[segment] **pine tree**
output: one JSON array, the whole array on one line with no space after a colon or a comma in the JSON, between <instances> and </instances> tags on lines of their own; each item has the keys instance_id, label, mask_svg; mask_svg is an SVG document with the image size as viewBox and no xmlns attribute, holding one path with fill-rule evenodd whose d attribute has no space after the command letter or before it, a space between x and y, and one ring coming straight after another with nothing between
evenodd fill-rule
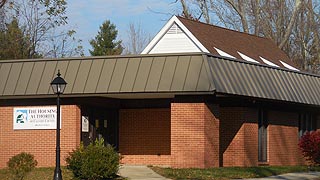
<instances>
[{"instance_id":1,"label":"pine tree","mask_svg":"<svg viewBox=\"0 0 320 180\"><path fill-rule=\"evenodd\" d=\"M93 49L94 50L89 50L90 54L93 56L112 55L118 55L122 53L123 49L121 45L121 40L118 41L116 40L118 32L115 25L109 22L111 21L107 20L100 26L100 30L94 39L91 40L90 43Z\"/></svg>"},{"instance_id":2,"label":"pine tree","mask_svg":"<svg viewBox=\"0 0 320 180\"><path fill-rule=\"evenodd\" d=\"M22 31L19 27L17 19L13 19L9 24L7 24L5 29L4 30L0 30L0 59L24 59L28 58L28 46L27 42L28 42Z\"/></svg>"}]
</instances>

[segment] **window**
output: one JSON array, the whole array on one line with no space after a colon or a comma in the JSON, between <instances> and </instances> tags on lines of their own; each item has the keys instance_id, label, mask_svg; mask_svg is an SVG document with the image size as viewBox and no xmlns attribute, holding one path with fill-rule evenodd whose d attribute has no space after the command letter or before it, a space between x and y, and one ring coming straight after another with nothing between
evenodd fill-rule
<instances>
[{"instance_id":1,"label":"window","mask_svg":"<svg viewBox=\"0 0 320 180\"><path fill-rule=\"evenodd\" d=\"M258 128L259 126L258 133L258 161L261 162L267 162L267 130L268 124L267 113L265 110L261 109L259 110L258 123Z\"/></svg>"},{"instance_id":2,"label":"window","mask_svg":"<svg viewBox=\"0 0 320 180\"><path fill-rule=\"evenodd\" d=\"M313 131L316 130L316 121L314 115L310 113L301 113L299 116L299 137L301 137L303 135L307 132Z\"/></svg>"}]
</instances>

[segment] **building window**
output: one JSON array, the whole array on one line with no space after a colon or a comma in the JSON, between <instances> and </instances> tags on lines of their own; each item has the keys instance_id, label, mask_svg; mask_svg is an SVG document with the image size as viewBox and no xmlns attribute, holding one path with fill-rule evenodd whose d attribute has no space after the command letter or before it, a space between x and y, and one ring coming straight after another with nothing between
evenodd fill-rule
<instances>
[{"instance_id":1,"label":"building window","mask_svg":"<svg viewBox=\"0 0 320 180\"><path fill-rule=\"evenodd\" d=\"M303 135L307 132L315 131L316 129L316 121L314 115L310 113L301 113L299 116L299 137L301 137Z\"/></svg>"},{"instance_id":2,"label":"building window","mask_svg":"<svg viewBox=\"0 0 320 180\"><path fill-rule=\"evenodd\" d=\"M261 109L259 110L258 125L259 129L258 130L258 161L261 162L267 162L267 130L268 124L267 113L265 110Z\"/></svg>"}]
</instances>

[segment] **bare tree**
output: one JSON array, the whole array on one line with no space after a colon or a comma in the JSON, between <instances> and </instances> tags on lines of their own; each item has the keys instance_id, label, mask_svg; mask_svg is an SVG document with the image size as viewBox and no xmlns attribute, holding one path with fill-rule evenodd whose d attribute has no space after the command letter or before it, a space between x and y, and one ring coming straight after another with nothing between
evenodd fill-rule
<instances>
[{"instance_id":1,"label":"bare tree","mask_svg":"<svg viewBox=\"0 0 320 180\"><path fill-rule=\"evenodd\" d=\"M77 56L82 54L81 44L80 40L75 40L74 35L75 31L71 29L63 30L67 28L60 28L68 23L66 13L67 4L65 0L21 0L17 1L11 0L6 0L6 4L0 10L1 23L11 22L11 18L17 19L19 23L19 28L21 28L27 40L28 58L47 57L52 57ZM73 53L69 51L73 49ZM79 43L76 45L73 43Z\"/></svg>"},{"instance_id":2,"label":"bare tree","mask_svg":"<svg viewBox=\"0 0 320 180\"><path fill-rule=\"evenodd\" d=\"M187 5L185 0L180 0L180 1L182 8L182 13L183 17L185 17L189 19L193 18L192 17L190 13L189 12L188 5ZM174 1L176 2L179 0Z\"/></svg>"},{"instance_id":3,"label":"bare tree","mask_svg":"<svg viewBox=\"0 0 320 180\"><path fill-rule=\"evenodd\" d=\"M6 2L6 0L0 0L0 8L2 8Z\"/></svg>"},{"instance_id":4,"label":"bare tree","mask_svg":"<svg viewBox=\"0 0 320 180\"><path fill-rule=\"evenodd\" d=\"M309 0L303 4L302 9L299 13L297 17L297 26L293 30L293 37L291 43L290 41L291 46L291 50L290 54L303 69L313 72L320 72L319 66L320 62L320 52L319 37L320 31L319 33L320 24L319 17L320 13L314 10L320 9L319 4L311 2L313 0Z\"/></svg>"},{"instance_id":5,"label":"bare tree","mask_svg":"<svg viewBox=\"0 0 320 180\"><path fill-rule=\"evenodd\" d=\"M125 49L125 54L138 54L142 52L142 51L150 40L150 35L149 35L141 28L141 24L139 23L137 24L131 23L129 24L128 35L128 41L126 44L128 45L124 45Z\"/></svg>"},{"instance_id":6,"label":"bare tree","mask_svg":"<svg viewBox=\"0 0 320 180\"><path fill-rule=\"evenodd\" d=\"M193 6L182 7L188 10L190 18L195 15L189 12L195 12L190 8L197 8L203 15L203 19L205 22L209 22L205 16L207 14L219 20L214 22L214 24L219 24L232 29L269 38L273 40L276 44L288 54L290 58L304 70L315 72L320 72L319 67L320 52L319 43L320 42L319 35L320 12L319 7L319 2L311 0L283 0L279 1L269 0L262 1L258 0L189 0L193 2ZM205 2L207 6L203 6Z\"/></svg>"},{"instance_id":7,"label":"bare tree","mask_svg":"<svg viewBox=\"0 0 320 180\"><path fill-rule=\"evenodd\" d=\"M70 30L66 32L58 32L60 33L53 32L48 43L46 45L47 50L44 52L46 52L45 57L59 58L64 57L80 56L84 56L83 48L81 44L83 42L80 40L75 38L74 36L76 32L75 30Z\"/></svg>"},{"instance_id":8,"label":"bare tree","mask_svg":"<svg viewBox=\"0 0 320 180\"><path fill-rule=\"evenodd\" d=\"M52 1L40 0L36 1L32 0L22 0L20 1L12 1L10 7L12 11L11 12L19 21L24 29L25 33L29 40L29 58L33 58L40 53L42 47L41 43L46 41L50 39L49 35L53 29L61 25L65 25L67 17L65 16L66 4L65 0L58 0Z\"/></svg>"}]
</instances>

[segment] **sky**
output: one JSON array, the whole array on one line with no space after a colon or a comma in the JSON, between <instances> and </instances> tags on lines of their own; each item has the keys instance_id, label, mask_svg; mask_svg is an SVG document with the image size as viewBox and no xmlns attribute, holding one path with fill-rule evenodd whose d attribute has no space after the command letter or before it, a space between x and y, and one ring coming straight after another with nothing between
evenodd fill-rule
<instances>
[{"instance_id":1,"label":"sky","mask_svg":"<svg viewBox=\"0 0 320 180\"><path fill-rule=\"evenodd\" d=\"M146 32L146 34L153 38L170 18L170 17L178 12L179 7L179 3L172 3L176 0L89 0L68 0L67 14L68 18L68 28L73 28L77 33L75 37L82 40L82 44L84 48L84 52L86 56L90 55L88 51L91 47L89 43L89 40L93 39L97 34L99 30L99 26L106 20L110 20L116 27L118 31L118 38L124 42L128 42L128 28L130 23L140 24L142 29Z\"/></svg>"}]
</instances>

